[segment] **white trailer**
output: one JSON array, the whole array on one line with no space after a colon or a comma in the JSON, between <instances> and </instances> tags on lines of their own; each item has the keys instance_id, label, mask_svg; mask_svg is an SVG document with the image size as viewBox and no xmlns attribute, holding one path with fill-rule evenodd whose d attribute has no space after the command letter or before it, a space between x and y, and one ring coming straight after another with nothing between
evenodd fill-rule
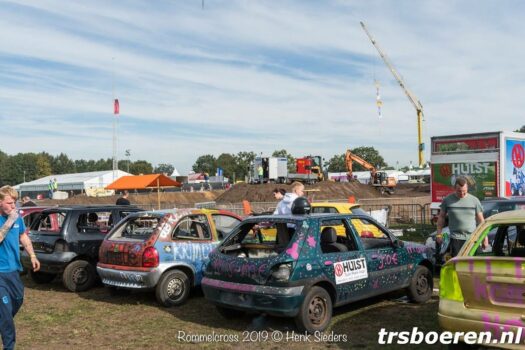
<instances>
[{"instance_id":1,"label":"white trailer","mask_svg":"<svg viewBox=\"0 0 525 350\"><path fill-rule=\"evenodd\" d=\"M287 158L285 157L256 157L252 165L251 183L265 183L269 182L280 183L284 183L288 175ZM262 177L260 174L260 170L262 170Z\"/></svg>"}]
</instances>

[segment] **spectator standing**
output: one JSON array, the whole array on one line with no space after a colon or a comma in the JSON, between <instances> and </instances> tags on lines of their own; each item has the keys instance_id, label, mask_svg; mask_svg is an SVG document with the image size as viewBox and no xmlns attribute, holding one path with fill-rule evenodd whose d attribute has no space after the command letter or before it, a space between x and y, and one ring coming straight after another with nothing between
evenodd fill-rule
<instances>
[{"instance_id":1,"label":"spectator standing","mask_svg":"<svg viewBox=\"0 0 525 350\"><path fill-rule=\"evenodd\" d=\"M24 196L22 199L22 203L21 207L32 207L37 206L31 199L29 196Z\"/></svg>"},{"instance_id":2,"label":"spectator standing","mask_svg":"<svg viewBox=\"0 0 525 350\"><path fill-rule=\"evenodd\" d=\"M441 204L437 224L437 228L436 243L441 244L443 240L442 231L448 214L449 227L450 231L450 248L452 257L456 256L463 245L478 225L484 222L482 207L478 198L468 193L468 185L467 180L463 177L458 177L455 182L455 192L446 197ZM488 246L488 240L483 241L483 247Z\"/></svg>"},{"instance_id":3,"label":"spectator standing","mask_svg":"<svg viewBox=\"0 0 525 350\"><path fill-rule=\"evenodd\" d=\"M282 199L278 204L274 212L274 215L291 215L291 207L295 199L299 197L304 196L304 185L299 182L293 182L291 186L292 193L285 193Z\"/></svg>"},{"instance_id":4,"label":"spectator standing","mask_svg":"<svg viewBox=\"0 0 525 350\"><path fill-rule=\"evenodd\" d=\"M131 204L128 198L129 194L128 190L124 190L122 193L121 197L118 198L116 202L116 205L131 205Z\"/></svg>"},{"instance_id":5,"label":"spectator standing","mask_svg":"<svg viewBox=\"0 0 525 350\"><path fill-rule=\"evenodd\" d=\"M53 198L54 186L53 181L54 180L50 179L48 185L48 195L51 200Z\"/></svg>"},{"instance_id":6,"label":"spectator standing","mask_svg":"<svg viewBox=\"0 0 525 350\"><path fill-rule=\"evenodd\" d=\"M20 262L20 243L24 248L25 252L30 256L32 267L35 272L40 269L40 264L34 252L31 241L25 232L25 226L23 220L18 215L15 205L18 195L17 191L10 186L4 186L0 188L0 301L0 332L2 339L4 349L15 349L16 333L14 319L15 316L22 305L24 296L24 286L20 278L20 272L22 269Z\"/></svg>"}]
</instances>

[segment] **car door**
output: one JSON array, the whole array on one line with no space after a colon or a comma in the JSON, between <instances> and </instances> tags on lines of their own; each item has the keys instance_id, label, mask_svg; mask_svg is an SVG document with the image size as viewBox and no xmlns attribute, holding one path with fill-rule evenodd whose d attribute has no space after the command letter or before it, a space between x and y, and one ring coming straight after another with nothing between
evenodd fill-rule
<instances>
[{"instance_id":1,"label":"car door","mask_svg":"<svg viewBox=\"0 0 525 350\"><path fill-rule=\"evenodd\" d=\"M322 219L320 222L320 227L318 247L321 268L322 268L326 277L335 285L337 296L336 304L342 304L361 299L366 296L368 281L368 268L365 255L358 245L347 221L343 218ZM345 231L345 237L339 233ZM330 235L329 231L333 231ZM328 236L332 236L330 240Z\"/></svg>"},{"instance_id":2,"label":"car door","mask_svg":"<svg viewBox=\"0 0 525 350\"><path fill-rule=\"evenodd\" d=\"M351 225L363 250L365 255L369 273L369 285L371 295L380 294L392 290L400 289L406 282L409 275L409 267L407 264L407 254L404 248L393 245L393 238L385 228L365 217L354 217L349 219Z\"/></svg>"}]
</instances>

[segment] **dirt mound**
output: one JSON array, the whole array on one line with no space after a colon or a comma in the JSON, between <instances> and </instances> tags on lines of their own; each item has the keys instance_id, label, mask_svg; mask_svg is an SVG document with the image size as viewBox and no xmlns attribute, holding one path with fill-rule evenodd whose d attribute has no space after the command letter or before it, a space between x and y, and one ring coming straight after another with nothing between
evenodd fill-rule
<instances>
[{"instance_id":1,"label":"dirt mound","mask_svg":"<svg viewBox=\"0 0 525 350\"><path fill-rule=\"evenodd\" d=\"M367 198L380 198L382 197L378 190L370 186L356 182L336 182L326 181L311 185L305 185L307 196L312 200L325 200L342 199L346 200L350 196L354 196L356 200ZM260 184L252 185L244 183L240 183L235 185L216 198L217 203L238 203L245 199L254 202L274 202L273 190L278 187L290 191L290 185L270 184ZM394 197L419 197L429 195L430 191L430 184L399 184L396 189L396 192L392 195L385 194L384 196L389 198Z\"/></svg>"},{"instance_id":2,"label":"dirt mound","mask_svg":"<svg viewBox=\"0 0 525 350\"><path fill-rule=\"evenodd\" d=\"M160 198L161 204L185 204L192 205L195 203L215 201L218 196L223 193L223 189L218 191L188 192L160 192ZM119 196L99 197L90 197L83 195L78 195L64 200L54 200L47 199L38 202L39 205L78 205L103 204L114 204ZM157 195L156 191L151 193L130 194L128 198L132 204L145 207L149 205L156 206L157 204Z\"/></svg>"}]
</instances>

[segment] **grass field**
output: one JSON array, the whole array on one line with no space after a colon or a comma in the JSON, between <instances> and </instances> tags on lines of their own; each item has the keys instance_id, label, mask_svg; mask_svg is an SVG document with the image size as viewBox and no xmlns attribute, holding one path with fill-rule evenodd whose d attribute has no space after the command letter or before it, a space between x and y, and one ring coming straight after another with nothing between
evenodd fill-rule
<instances>
[{"instance_id":1,"label":"grass field","mask_svg":"<svg viewBox=\"0 0 525 350\"><path fill-rule=\"evenodd\" d=\"M291 349L374 349L384 347L377 344L380 328L395 331L409 330L416 325L421 331L439 330L437 319L437 297L422 305L409 304L404 301L401 293L395 293L336 309L331 326L323 335L329 338L291 339L292 335L298 336L293 320L259 315L245 315L235 319L225 320L216 311L213 305L207 302L200 291L196 290L186 305L175 308L164 308L157 305L153 293L135 293L125 296L112 296L105 287L99 286L87 292L79 293L68 293L58 279L47 285L35 285L27 275L22 278L26 286L24 306L16 317L17 335L17 349L163 349L182 348L231 349L276 349L285 346ZM199 336L229 337L228 341L218 342L194 339ZM281 334L284 338L278 342L272 341L271 337ZM340 341L331 341L338 337ZM441 348L426 346L425 348Z\"/></svg>"}]
</instances>

